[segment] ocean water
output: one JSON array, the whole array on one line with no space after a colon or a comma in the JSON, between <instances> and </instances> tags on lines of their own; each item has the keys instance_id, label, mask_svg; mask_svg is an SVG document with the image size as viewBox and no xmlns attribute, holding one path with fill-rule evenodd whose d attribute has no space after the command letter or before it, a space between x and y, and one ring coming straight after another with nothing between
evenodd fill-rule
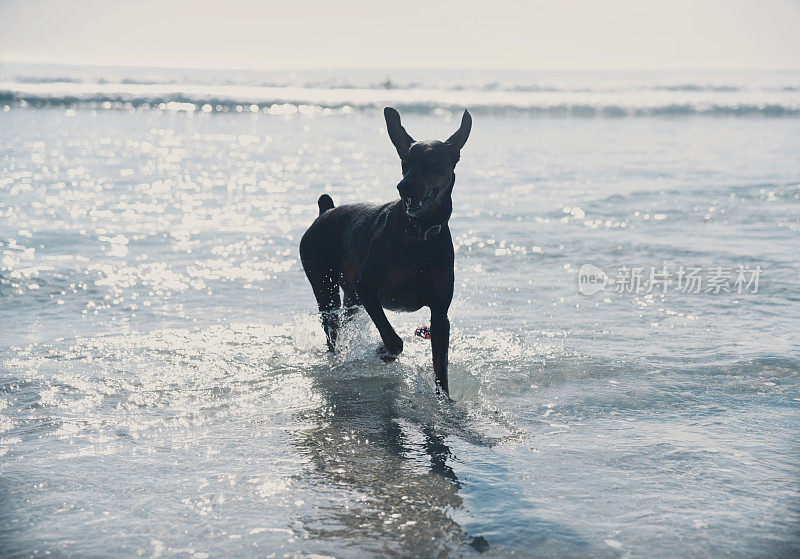
<instances>
[{"instance_id":1,"label":"ocean water","mask_svg":"<svg viewBox=\"0 0 800 559\"><path fill-rule=\"evenodd\" d=\"M368 556L671 557L744 556L796 557L800 551L800 157L800 74L668 74L357 72L279 73L5 66L0 74L0 554L4 557L361 557ZM378 334L363 313L345 333L342 353L329 356L296 248L316 212L316 198L325 191L338 203L393 200L401 171L379 111L386 103L400 107L406 128L416 139L449 137L464 105L473 112L473 132L459 162L450 225L457 253L450 374L453 401L436 397L428 343L412 334L428 315L388 313L407 350L391 365L377 359Z\"/></svg>"}]
</instances>

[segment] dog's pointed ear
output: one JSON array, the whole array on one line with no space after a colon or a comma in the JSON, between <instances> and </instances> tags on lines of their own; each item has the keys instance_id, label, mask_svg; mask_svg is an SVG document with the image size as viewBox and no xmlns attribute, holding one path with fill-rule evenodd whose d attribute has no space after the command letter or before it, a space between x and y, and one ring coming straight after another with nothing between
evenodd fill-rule
<instances>
[{"instance_id":1,"label":"dog's pointed ear","mask_svg":"<svg viewBox=\"0 0 800 559\"><path fill-rule=\"evenodd\" d=\"M460 151L465 144L470 134L472 123L472 119L470 113L465 109L462 118L460 127L445 143L451 147L456 163L460 157Z\"/></svg>"},{"instance_id":2,"label":"dog's pointed ear","mask_svg":"<svg viewBox=\"0 0 800 559\"><path fill-rule=\"evenodd\" d=\"M384 115L386 122L389 136L401 159L406 155L410 147L414 142L413 138L409 135L401 124L400 116L394 108L387 106L384 110Z\"/></svg>"}]
</instances>

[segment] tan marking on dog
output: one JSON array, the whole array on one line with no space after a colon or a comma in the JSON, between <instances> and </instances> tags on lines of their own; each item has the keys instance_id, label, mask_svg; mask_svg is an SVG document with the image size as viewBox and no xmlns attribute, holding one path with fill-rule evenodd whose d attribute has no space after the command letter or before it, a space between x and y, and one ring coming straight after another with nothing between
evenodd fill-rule
<instances>
[{"instance_id":1,"label":"tan marking on dog","mask_svg":"<svg viewBox=\"0 0 800 559\"><path fill-rule=\"evenodd\" d=\"M444 298L448 292L449 286L449 275L446 273L435 273L430 279L430 283L431 289L434 293L440 297Z\"/></svg>"},{"instance_id":2,"label":"tan marking on dog","mask_svg":"<svg viewBox=\"0 0 800 559\"><path fill-rule=\"evenodd\" d=\"M356 274L356 270L350 261L345 256L340 263L340 275L344 283L351 285L353 284Z\"/></svg>"}]
</instances>

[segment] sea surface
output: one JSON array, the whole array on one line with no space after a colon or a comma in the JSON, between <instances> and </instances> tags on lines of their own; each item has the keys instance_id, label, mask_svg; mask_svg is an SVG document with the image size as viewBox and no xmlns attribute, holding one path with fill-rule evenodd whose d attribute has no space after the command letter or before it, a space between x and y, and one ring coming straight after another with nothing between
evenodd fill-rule
<instances>
[{"instance_id":1,"label":"sea surface","mask_svg":"<svg viewBox=\"0 0 800 559\"><path fill-rule=\"evenodd\" d=\"M800 541L800 74L337 71L292 73L3 65L0 69L0 556L5 557L601 557L798 557ZM401 167L382 123L382 106L395 105L414 139L447 138L456 128L464 106L473 113L473 130L458 166L451 226L456 256L450 363L451 402L434 393L429 344L413 334L430 320L426 312L388 315L406 344L400 359L388 364L377 358L378 334L363 312L345 332L342 352L330 356L298 255L298 240L317 214L316 199L326 191L338 204L396 199Z\"/></svg>"}]
</instances>

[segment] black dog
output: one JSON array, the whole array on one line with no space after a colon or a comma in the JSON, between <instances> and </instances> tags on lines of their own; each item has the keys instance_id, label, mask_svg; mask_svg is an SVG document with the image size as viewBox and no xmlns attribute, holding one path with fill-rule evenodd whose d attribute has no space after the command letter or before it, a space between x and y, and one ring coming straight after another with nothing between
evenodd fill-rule
<instances>
[{"instance_id":1,"label":"black dog","mask_svg":"<svg viewBox=\"0 0 800 559\"><path fill-rule=\"evenodd\" d=\"M379 331L384 345L379 350L385 360L392 360L403 350L403 342L388 321L383 308L399 311L415 311L426 305L431 311L431 343L436 384L448 394L448 351L450 326L447 314L453 295L454 273L454 251L448 223L452 210L451 195L455 180L454 169L469 135L472 119L465 109L460 127L447 141L414 141L405 130L395 109L387 107L384 111L389 136L401 159L403 177L397 186L401 199L378 206L366 204L351 204L335 208L331 197L323 194L318 201L320 214L304 235L300 244L300 254L305 272L310 282L321 313L329 350L334 352L340 320L337 312L341 305L339 287L344 292L345 317L362 304Z\"/></svg>"}]
</instances>

